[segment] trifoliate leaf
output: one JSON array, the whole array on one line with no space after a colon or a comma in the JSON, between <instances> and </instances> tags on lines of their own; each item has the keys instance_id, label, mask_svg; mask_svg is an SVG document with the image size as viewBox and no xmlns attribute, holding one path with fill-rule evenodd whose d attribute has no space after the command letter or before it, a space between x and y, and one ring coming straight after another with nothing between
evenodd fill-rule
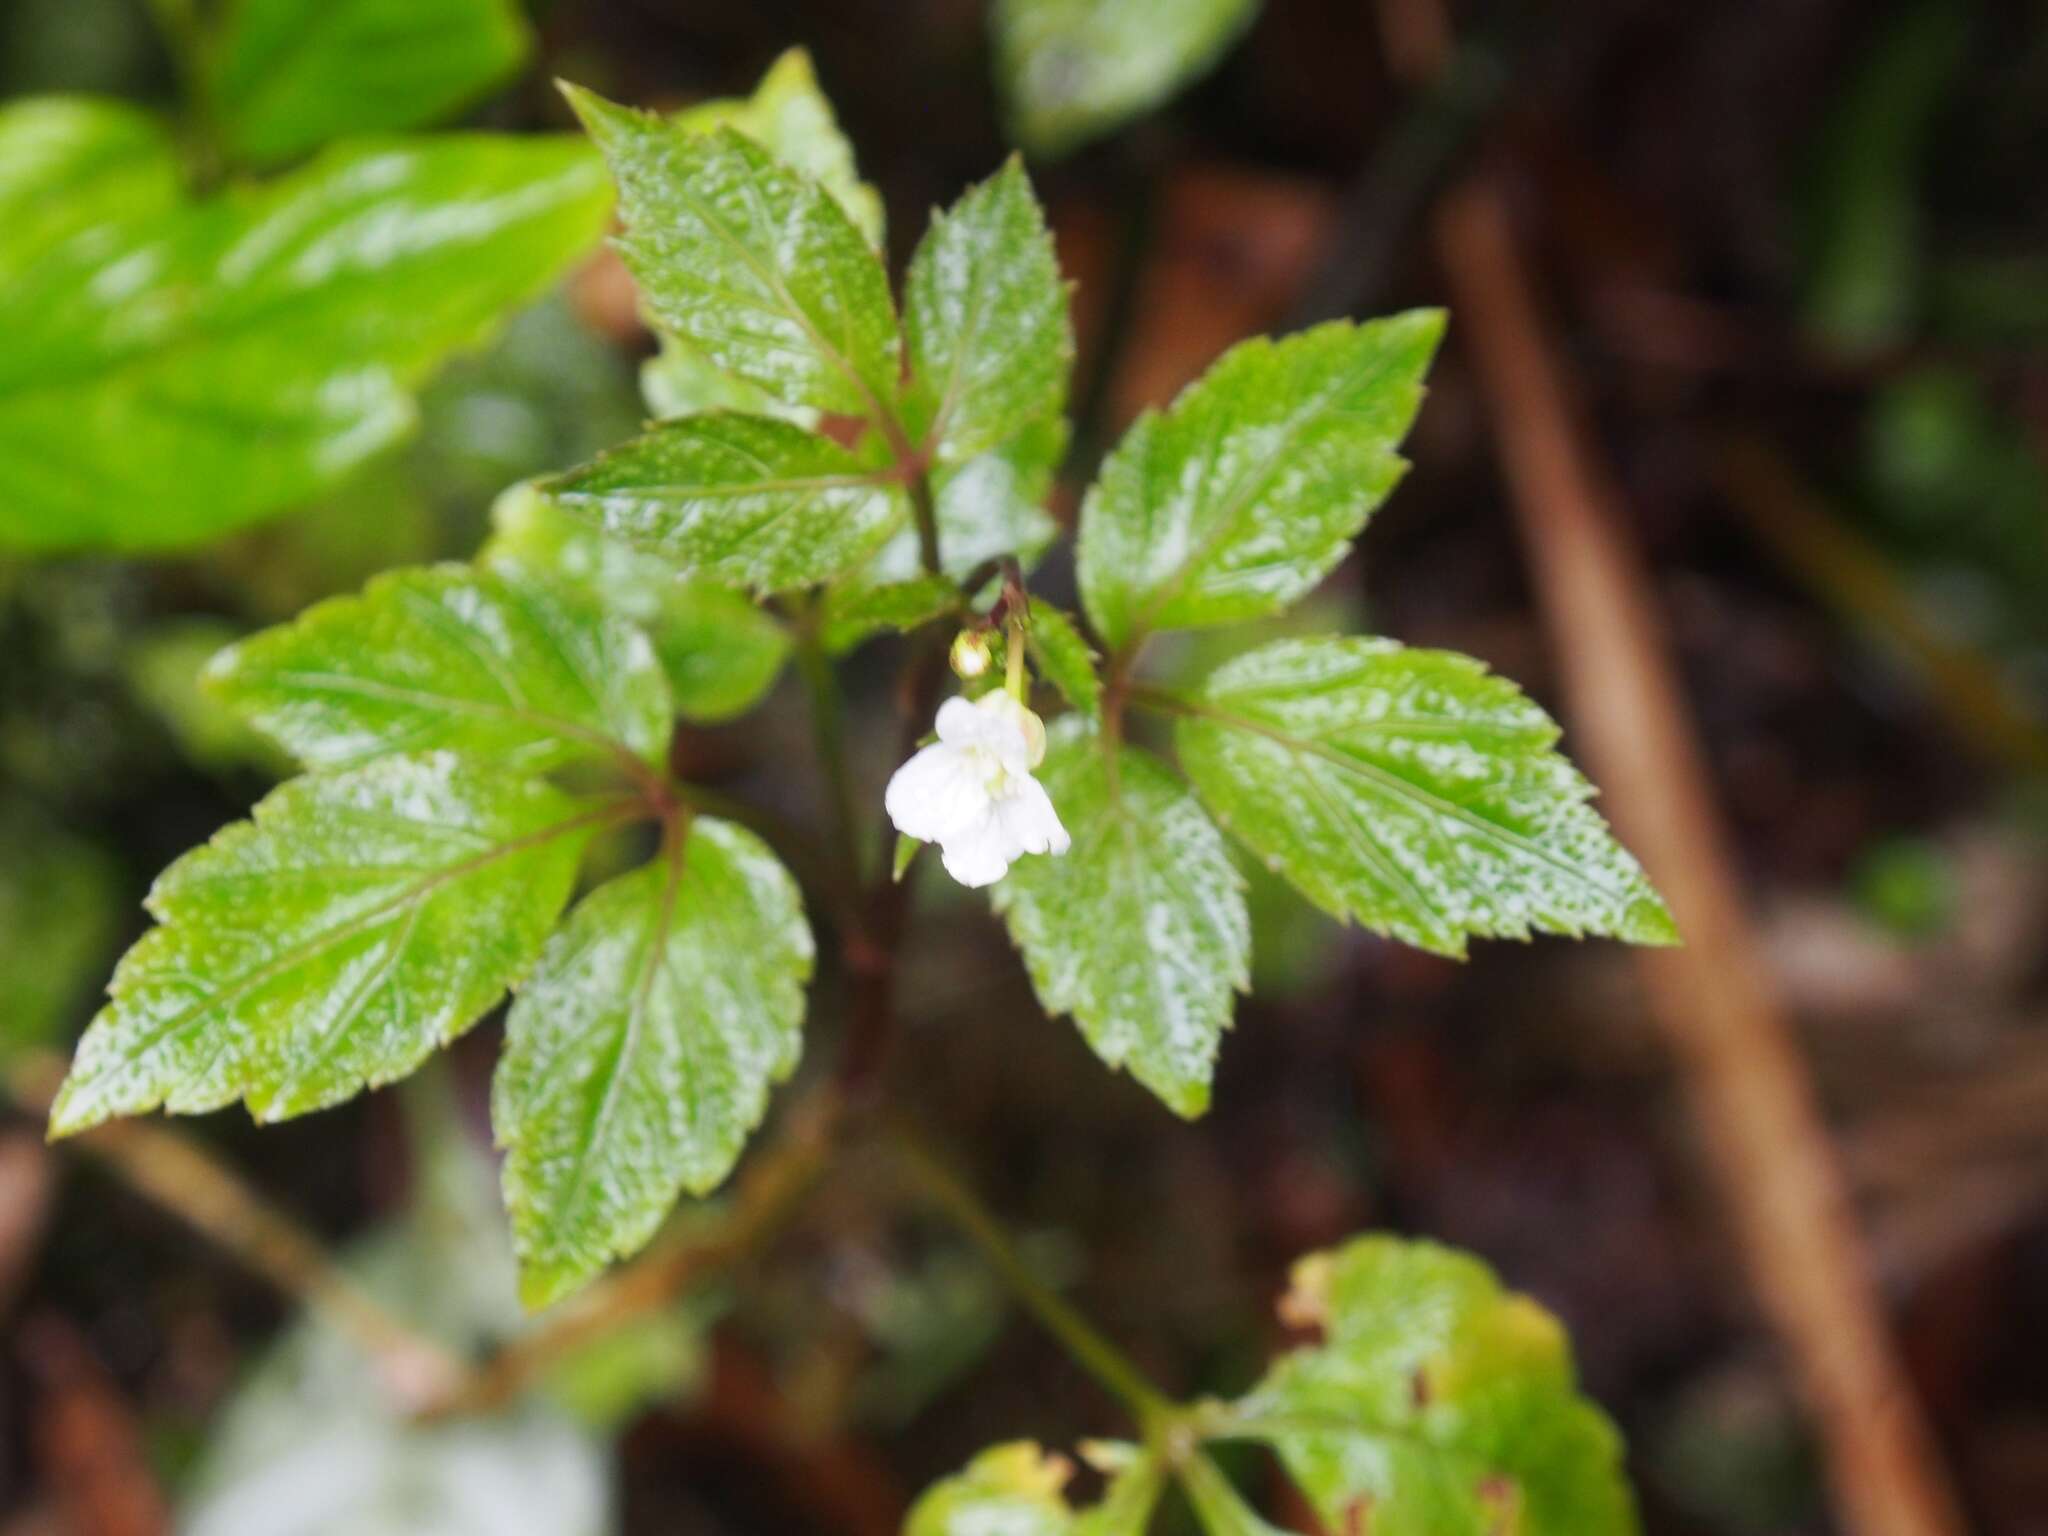
<instances>
[{"instance_id":1,"label":"trifoliate leaf","mask_svg":"<svg viewBox=\"0 0 2048 1536\"><path fill-rule=\"evenodd\" d=\"M388 753L446 749L535 773L573 759L623 752L651 761L663 760L671 725L671 705L664 675L647 636L628 623L527 572L516 576L449 564L397 571L373 579L360 595L322 601L295 621L244 640L219 655L208 670L209 683L235 711L314 768L346 766Z\"/></svg>"},{"instance_id":2,"label":"trifoliate leaf","mask_svg":"<svg viewBox=\"0 0 2048 1536\"><path fill-rule=\"evenodd\" d=\"M1557 1320L1528 1298L1507 1293L1480 1261L1435 1245L1372 1235L1297 1263L1285 1317L1322 1328L1324 1342L1281 1357L1262 1383L1236 1405L1228 1436L1270 1442L1329 1530L1367 1528L1377 1536L1489 1536L1506 1529L1532 1536L1630 1536L1638 1526L1622 1471L1620 1439L1604 1414L1577 1394L1568 1344Z\"/></svg>"},{"instance_id":3,"label":"trifoliate leaf","mask_svg":"<svg viewBox=\"0 0 2048 1536\"><path fill-rule=\"evenodd\" d=\"M609 199L600 163L576 141L449 135L426 141L354 142L280 179L23 251L0 292L0 543L35 548L163 548L192 543L306 500L404 435L414 423L413 389L451 352L479 341L505 312L538 293L600 235Z\"/></svg>"},{"instance_id":4,"label":"trifoliate leaf","mask_svg":"<svg viewBox=\"0 0 2048 1536\"><path fill-rule=\"evenodd\" d=\"M911 413L929 424L926 441L940 462L959 463L1005 444L1030 424L1061 409L1075 349L1067 299L1049 231L1020 160L1013 157L1000 172L964 195L951 211L935 216L909 267L905 286L904 327L911 369Z\"/></svg>"},{"instance_id":5,"label":"trifoliate leaf","mask_svg":"<svg viewBox=\"0 0 2048 1536\"><path fill-rule=\"evenodd\" d=\"M343 136L415 128L445 118L514 74L529 52L531 38L516 0L236 0L226 8L208 72L210 107L230 153L249 164L274 164Z\"/></svg>"},{"instance_id":6,"label":"trifoliate leaf","mask_svg":"<svg viewBox=\"0 0 2048 1536\"><path fill-rule=\"evenodd\" d=\"M1071 706L1091 719L1099 715L1102 684L1096 670L1096 655L1070 616L1036 597L1029 604L1028 651L1041 676L1058 690Z\"/></svg>"},{"instance_id":7,"label":"trifoliate leaf","mask_svg":"<svg viewBox=\"0 0 2048 1536\"><path fill-rule=\"evenodd\" d=\"M1406 464L1395 451L1420 406L1422 378L1442 332L1439 311L1416 311L1379 322L1326 324L1277 342L1258 337L1233 348L1165 411L1144 414L1110 455L1083 506L1078 548L1078 572L1084 607L1105 644L1120 649L1150 631L1238 622L1276 612L1309 591L1337 564L1366 519L1398 482Z\"/></svg>"},{"instance_id":8,"label":"trifoliate leaf","mask_svg":"<svg viewBox=\"0 0 2048 1536\"><path fill-rule=\"evenodd\" d=\"M811 586L843 573L867 558L909 512L902 484L868 468L840 445L781 420L712 411L655 425L646 435L600 456L589 464L540 483L550 503L614 537L657 553L683 572L763 594Z\"/></svg>"},{"instance_id":9,"label":"trifoliate leaf","mask_svg":"<svg viewBox=\"0 0 2048 1536\"><path fill-rule=\"evenodd\" d=\"M1652 945L1676 940L1671 918L1639 868L1588 803L1594 790L1554 747L1560 729L1515 687L1467 657L1370 638L1280 640L1223 666L1200 688L1175 732L1179 756L1206 803L1250 848L1327 911L1441 954L1463 956L1467 935L1525 938L1533 931L1609 935Z\"/></svg>"},{"instance_id":10,"label":"trifoliate leaf","mask_svg":"<svg viewBox=\"0 0 2048 1536\"><path fill-rule=\"evenodd\" d=\"M580 593L609 613L631 621L650 637L668 679L673 708L683 718L705 723L723 721L750 710L775 684L790 650L790 635L774 616L738 592L710 581L681 577L668 561L599 532L582 521L547 504L529 485L508 490L492 507L493 535L478 558L490 568L514 574L539 573Z\"/></svg>"},{"instance_id":11,"label":"trifoliate leaf","mask_svg":"<svg viewBox=\"0 0 2048 1536\"><path fill-rule=\"evenodd\" d=\"M1232 1014L1233 992L1248 986L1249 926L1240 880L1221 835L1189 791L1153 755L1133 746L1111 751L1077 716L1056 723L1039 776L1073 842L1066 856L1021 858L992 893L1026 962L1039 999L1048 1012L1072 1014L1096 1053L1112 1068L1125 1067L1177 1113L1190 1118L1206 1110L1215 1056Z\"/></svg>"},{"instance_id":12,"label":"trifoliate leaf","mask_svg":"<svg viewBox=\"0 0 2048 1536\"><path fill-rule=\"evenodd\" d=\"M1060 155L1153 107L1208 70L1256 15L1259 0L995 0L993 18L998 75L1007 99L1013 136L1036 154Z\"/></svg>"},{"instance_id":13,"label":"trifoliate leaf","mask_svg":"<svg viewBox=\"0 0 2048 1536\"><path fill-rule=\"evenodd\" d=\"M701 350L712 362L790 403L848 415L878 417L897 380L898 339L888 282L879 257L831 193L731 126L700 135L570 86L568 97L608 160L618 188L626 232L619 247L658 325Z\"/></svg>"},{"instance_id":14,"label":"trifoliate leaf","mask_svg":"<svg viewBox=\"0 0 2048 1536\"><path fill-rule=\"evenodd\" d=\"M159 878L147 905L161 923L129 952L114 975L109 1001L87 1033L50 1117L53 1134L66 1135L162 1104L174 1112L202 1112L242 1098L259 1119L276 1120L341 1101L361 1090L403 1076L480 1017L533 961L568 896L583 845L595 828L618 819L617 808L578 803L547 785L440 753L378 759L351 772L294 779L265 798L253 815L179 860Z\"/></svg>"},{"instance_id":15,"label":"trifoliate leaf","mask_svg":"<svg viewBox=\"0 0 2048 1536\"><path fill-rule=\"evenodd\" d=\"M643 1247L683 1190L702 1194L723 1180L766 1108L769 1087L792 1072L800 1052L804 991L814 949L794 880L758 838L731 823L697 817L680 851L602 886L576 908L514 1003L493 1093L493 1127L506 1152L503 1178L528 1305L542 1306L576 1288L610 1261Z\"/></svg>"}]
</instances>

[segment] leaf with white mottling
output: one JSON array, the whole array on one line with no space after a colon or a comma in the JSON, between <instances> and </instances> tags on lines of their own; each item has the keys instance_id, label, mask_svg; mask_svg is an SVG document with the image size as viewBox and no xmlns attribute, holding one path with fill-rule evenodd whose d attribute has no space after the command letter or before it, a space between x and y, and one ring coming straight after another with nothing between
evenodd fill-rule
<instances>
[{"instance_id":1,"label":"leaf with white mottling","mask_svg":"<svg viewBox=\"0 0 2048 1536\"><path fill-rule=\"evenodd\" d=\"M1022 1441L996 1445L978 1454L963 1471L943 1479L922 1494L906 1518L903 1536L1142 1536L1163 1489L1164 1471L1155 1455L1140 1454L1116 1475L1098 1505L1076 1512L1062 1492L1073 1468L1064 1458L1050 1455L1034 1442Z\"/></svg>"},{"instance_id":2,"label":"leaf with white mottling","mask_svg":"<svg viewBox=\"0 0 2048 1536\"><path fill-rule=\"evenodd\" d=\"M869 469L840 445L782 420L713 411L658 424L644 436L540 485L549 502L617 538L658 553L681 571L765 594L814 585L843 573L868 558L908 514L908 499L901 483Z\"/></svg>"},{"instance_id":3,"label":"leaf with white mottling","mask_svg":"<svg viewBox=\"0 0 2048 1536\"><path fill-rule=\"evenodd\" d=\"M1107 645L1120 649L1155 630L1235 623L1277 612L1313 588L1341 559L1368 516L1392 490L1407 466L1395 450L1422 402L1421 380L1442 333L1442 312L1419 311L1363 325L1336 321L1276 342L1258 337L1233 348L1164 411L1143 415L1105 462L1082 510L1077 561L1084 609Z\"/></svg>"},{"instance_id":4,"label":"leaf with white mottling","mask_svg":"<svg viewBox=\"0 0 2048 1536\"><path fill-rule=\"evenodd\" d=\"M1328 1530L1364 1525L1376 1536L1489 1536L1508 1530L1531 1536L1633 1536L1639 1525L1621 1467L1621 1441L1606 1416L1577 1392L1569 1345L1557 1320L1528 1297L1507 1293L1479 1260L1437 1245L1374 1235L1298 1261L1284 1314L1292 1324L1319 1326L1323 1342L1283 1355L1255 1389L1232 1407L1221 1437L1272 1444Z\"/></svg>"},{"instance_id":5,"label":"leaf with white mottling","mask_svg":"<svg viewBox=\"0 0 2048 1536\"><path fill-rule=\"evenodd\" d=\"M759 838L729 823L698 816L679 852L603 885L576 908L514 1003L493 1093L493 1125L506 1153L503 1178L528 1305L545 1305L579 1286L612 1259L634 1253L650 1239L682 1190L702 1194L724 1179L765 1110L770 1086L793 1071L800 1051L803 992L814 950L795 883Z\"/></svg>"},{"instance_id":6,"label":"leaf with white mottling","mask_svg":"<svg viewBox=\"0 0 2048 1536\"><path fill-rule=\"evenodd\" d=\"M960 602L959 588L951 578L944 576L914 576L901 581L872 584L843 583L826 590L820 613L821 640L829 654L843 654L883 631L909 632L945 614Z\"/></svg>"},{"instance_id":7,"label":"leaf with white mottling","mask_svg":"<svg viewBox=\"0 0 2048 1536\"><path fill-rule=\"evenodd\" d=\"M1275 642L1223 666L1188 704L1175 736L1180 758L1208 806L1250 847L1323 909L1438 953L1460 957L1468 935L1526 937L1533 931L1610 935L1649 945L1676 941L1670 916L1644 876L1589 803L1593 788L1555 748L1559 728L1515 686L1455 653L1407 649L1385 640L1333 637Z\"/></svg>"},{"instance_id":8,"label":"leaf with white mottling","mask_svg":"<svg viewBox=\"0 0 2048 1536\"><path fill-rule=\"evenodd\" d=\"M544 783L438 753L377 759L354 771L294 779L264 799L253 814L170 866L154 886L147 905L160 924L131 949L115 973L108 1002L85 1036L51 1114L52 1133L63 1136L162 1104L178 1114L207 1111L241 1098L259 1120L277 1120L330 1105L409 1073L431 1052L469 1028L532 963L569 894L583 846L616 809L581 805Z\"/></svg>"},{"instance_id":9,"label":"leaf with white mottling","mask_svg":"<svg viewBox=\"0 0 2048 1536\"><path fill-rule=\"evenodd\" d=\"M494 534L479 556L480 564L514 574L537 572L640 627L650 638L668 679L674 710L685 719L708 723L727 720L754 707L774 684L790 652L790 635L776 617L740 593L711 581L684 577L668 561L599 532L581 520L548 505L530 486L519 486L501 495L492 510Z\"/></svg>"},{"instance_id":10,"label":"leaf with white mottling","mask_svg":"<svg viewBox=\"0 0 2048 1536\"><path fill-rule=\"evenodd\" d=\"M216 657L207 681L236 712L311 766L343 767L392 752L452 749L525 771L540 771L570 760L620 750L653 762L662 759L672 722L668 688L648 637L532 574L515 576L453 564L390 572L373 580L361 594L319 603L296 620L241 642Z\"/></svg>"},{"instance_id":11,"label":"leaf with white mottling","mask_svg":"<svg viewBox=\"0 0 2048 1536\"><path fill-rule=\"evenodd\" d=\"M706 134L684 132L659 117L613 104L583 89L567 87L569 99L611 165L626 229L619 246L650 313L661 326L702 351L712 362L794 405L873 418L895 391L899 342L888 280L877 254L828 189L784 164L754 139L728 125Z\"/></svg>"},{"instance_id":12,"label":"leaf with white mottling","mask_svg":"<svg viewBox=\"0 0 2048 1536\"><path fill-rule=\"evenodd\" d=\"M1043 416L1009 443L956 466L941 468L933 476L942 569L959 580L991 560L1012 556L1029 570L1058 535L1059 525L1044 508L1066 442L1067 428L1063 416ZM848 578L848 585L874 585L911 580L923 573L916 528L906 522L865 566Z\"/></svg>"},{"instance_id":13,"label":"leaf with white mottling","mask_svg":"<svg viewBox=\"0 0 2048 1536\"><path fill-rule=\"evenodd\" d=\"M1192 1118L1206 1110L1217 1049L1231 1018L1235 991L1248 987L1249 925L1241 884L1222 837L1194 797L1163 764L1144 750L1124 745L1112 760L1104 742L1076 716L1054 726L1039 777L1073 842L1066 856L1020 858L992 894L1022 952L1041 1003L1051 1013L1072 1013L1095 1052L1112 1068L1126 1067L1178 1114Z\"/></svg>"},{"instance_id":14,"label":"leaf with white mottling","mask_svg":"<svg viewBox=\"0 0 2048 1536\"><path fill-rule=\"evenodd\" d=\"M1067 301L1049 231L1020 160L1013 157L998 174L968 191L950 211L937 215L913 257L905 284L904 330L912 372L909 409L915 418L928 422L927 441L939 462L958 463L1005 444L1031 423L1061 409L1075 349Z\"/></svg>"}]
</instances>

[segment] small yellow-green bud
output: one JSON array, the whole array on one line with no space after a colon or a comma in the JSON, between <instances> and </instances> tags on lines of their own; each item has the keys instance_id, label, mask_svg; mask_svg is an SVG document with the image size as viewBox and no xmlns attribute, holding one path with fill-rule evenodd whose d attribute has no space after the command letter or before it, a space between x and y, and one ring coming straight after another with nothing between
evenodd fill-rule
<instances>
[{"instance_id":1,"label":"small yellow-green bud","mask_svg":"<svg viewBox=\"0 0 2048 1536\"><path fill-rule=\"evenodd\" d=\"M962 630L951 646L950 661L952 668L959 677L970 680L980 677L988 671L993 661L992 650L986 635L973 630Z\"/></svg>"}]
</instances>

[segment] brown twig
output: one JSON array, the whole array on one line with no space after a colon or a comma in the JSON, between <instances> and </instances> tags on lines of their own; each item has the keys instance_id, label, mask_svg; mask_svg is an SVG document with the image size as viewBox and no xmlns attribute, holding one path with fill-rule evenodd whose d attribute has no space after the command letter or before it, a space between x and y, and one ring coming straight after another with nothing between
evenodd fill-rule
<instances>
[{"instance_id":1,"label":"brown twig","mask_svg":"<svg viewBox=\"0 0 2048 1536\"><path fill-rule=\"evenodd\" d=\"M410 1405L453 1390L463 1377L463 1365L441 1346L415 1331L377 1302L335 1263L321 1244L193 1140L162 1124L141 1119L110 1122L66 1141L101 1162L137 1192L191 1226L252 1271L317 1312L364 1347L396 1401ZM7 1080L11 1095L24 1107L45 1114L63 1073L59 1063L40 1056L18 1064Z\"/></svg>"},{"instance_id":2,"label":"brown twig","mask_svg":"<svg viewBox=\"0 0 2048 1536\"><path fill-rule=\"evenodd\" d=\"M1962 1529L1952 1492L1892 1344L1840 1168L1743 905L1699 753L1650 601L1647 574L1623 531L1615 495L1578 430L1562 365L1543 327L1498 188L1483 175L1449 193L1438 211L1436 232L1457 315L1494 414L1505 468L1543 610L1561 663L1577 741L1608 792L1615 819L1668 898L1687 945L1640 955L1654 1016L1669 1036L1761 1301L1788 1350L1825 1445L1834 1498L1846 1527L1865 1536L1951 1536ZM1395 55L1413 79L1428 78L1448 55L1449 39L1438 0L1381 0Z\"/></svg>"}]
</instances>

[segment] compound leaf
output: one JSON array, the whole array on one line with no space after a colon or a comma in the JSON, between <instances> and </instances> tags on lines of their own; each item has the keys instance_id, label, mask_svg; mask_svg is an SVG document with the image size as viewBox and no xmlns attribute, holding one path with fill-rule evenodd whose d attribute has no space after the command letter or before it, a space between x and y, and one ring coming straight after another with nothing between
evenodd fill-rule
<instances>
[{"instance_id":1,"label":"compound leaf","mask_svg":"<svg viewBox=\"0 0 2048 1536\"><path fill-rule=\"evenodd\" d=\"M247 163L264 165L286 160L342 136L416 128L445 118L512 76L526 58L532 42L517 0L238 0L226 10L208 81L213 113L230 153Z\"/></svg>"},{"instance_id":2,"label":"compound leaf","mask_svg":"<svg viewBox=\"0 0 2048 1536\"><path fill-rule=\"evenodd\" d=\"M294 621L236 644L213 660L207 679L233 709L312 767L340 767L389 753L447 748L534 773L576 758L618 751L660 762L672 725L668 688L652 645L641 631L530 573L517 577L451 564L393 572L373 579L361 594L321 602Z\"/></svg>"},{"instance_id":3,"label":"compound leaf","mask_svg":"<svg viewBox=\"0 0 2048 1536\"><path fill-rule=\"evenodd\" d=\"M910 412L927 423L927 442L940 462L958 463L1005 444L1032 422L1061 409L1075 348L1065 289L1043 215L1020 160L1013 157L1000 172L964 195L950 211L936 216L912 259L905 285L904 329L912 372Z\"/></svg>"},{"instance_id":4,"label":"compound leaf","mask_svg":"<svg viewBox=\"0 0 2048 1536\"><path fill-rule=\"evenodd\" d=\"M1547 715L1515 687L1467 657L1374 639L1330 637L1276 641L1223 666L1201 687L1175 731L1179 756L1206 803L1252 850L1326 911L1438 953L1460 957L1468 935L1526 938L1532 931L1610 935L1652 945L1676 940L1670 916L1642 873L1589 804L1593 789L1554 746L1560 732Z\"/></svg>"},{"instance_id":5,"label":"compound leaf","mask_svg":"<svg viewBox=\"0 0 2048 1536\"><path fill-rule=\"evenodd\" d=\"M503 1178L528 1305L541 1306L575 1289L611 1259L635 1252L648 1241L682 1190L703 1194L724 1179L765 1109L770 1086L794 1070L813 945L794 880L756 836L728 822L698 816L679 851L602 886L575 909L514 1004L493 1094L493 1124L506 1153Z\"/></svg>"},{"instance_id":6,"label":"compound leaf","mask_svg":"<svg viewBox=\"0 0 2048 1536\"><path fill-rule=\"evenodd\" d=\"M1176 1112L1190 1118L1206 1110L1215 1057L1232 1014L1234 991L1248 987L1249 925L1242 884L1221 835L1191 793L1152 754L1128 745L1112 750L1077 716L1055 725L1039 776L1073 842L1066 856L1021 858L992 893L1025 960L1040 1001L1049 1012L1072 1014L1092 1047L1111 1068L1125 1067Z\"/></svg>"},{"instance_id":7,"label":"compound leaf","mask_svg":"<svg viewBox=\"0 0 2048 1536\"><path fill-rule=\"evenodd\" d=\"M382 758L348 772L297 778L265 797L253 815L177 861L158 879L147 904L160 923L125 956L51 1113L52 1132L61 1136L162 1104L173 1112L202 1112L244 1098L257 1119L276 1120L330 1105L405 1074L479 1018L532 963L567 898L584 843L616 810L578 803L546 784L436 753Z\"/></svg>"},{"instance_id":8,"label":"compound leaf","mask_svg":"<svg viewBox=\"0 0 2048 1536\"><path fill-rule=\"evenodd\" d=\"M765 594L807 587L841 574L865 560L909 513L903 485L868 467L831 440L773 418L714 411L656 424L647 434L540 486L551 503L609 534L659 554L681 571Z\"/></svg>"},{"instance_id":9,"label":"compound leaf","mask_svg":"<svg viewBox=\"0 0 2048 1536\"><path fill-rule=\"evenodd\" d=\"M619 246L650 313L661 327L702 351L713 363L794 405L873 418L893 394L899 362L896 322L886 275L876 252L827 188L792 169L750 136L729 125L699 133L568 86L569 99L612 166L626 229Z\"/></svg>"},{"instance_id":10,"label":"compound leaf","mask_svg":"<svg viewBox=\"0 0 2048 1536\"><path fill-rule=\"evenodd\" d=\"M1083 507L1078 549L1078 572L1084 608L1107 645L1120 649L1151 631L1238 622L1275 613L1313 588L1343 556L1367 517L1393 489L1406 467L1396 450L1421 404L1421 381L1442 332L1439 311L1417 311L1364 325L1336 321L1279 341L1256 337L1231 349L1164 412L1147 412L1109 456Z\"/></svg>"}]
</instances>

